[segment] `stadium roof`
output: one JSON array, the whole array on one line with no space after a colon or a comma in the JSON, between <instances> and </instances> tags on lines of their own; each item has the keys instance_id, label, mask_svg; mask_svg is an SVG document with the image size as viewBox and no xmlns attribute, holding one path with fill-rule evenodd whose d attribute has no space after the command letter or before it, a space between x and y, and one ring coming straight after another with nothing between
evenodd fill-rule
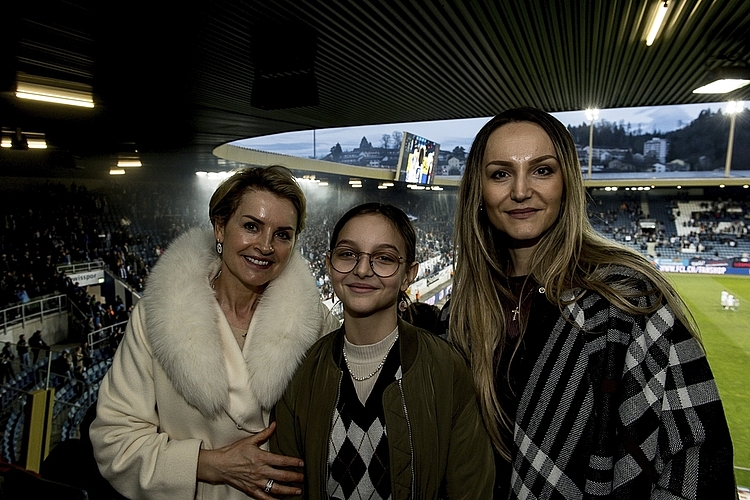
<instances>
[{"instance_id":1,"label":"stadium roof","mask_svg":"<svg viewBox=\"0 0 750 500\"><path fill-rule=\"evenodd\" d=\"M717 68L750 66L750 1L669 0L665 20L652 47L645 44L649 26L663 1L619 0L493 0L471 1L419 0L317 0L209 1L172 7L163 2L132 1L118 6L92 0L52 0L43 2L11 2L0 23L0 123L3 129L45 133L48 144L48 166L35 173L52 177L76 167L91 177L106 173L120 154L138 148L144 165L138 175L219 169L218 159L211 152L219 145L237 139L295 130L489 116L509 107L531 105L550 111L665 105L750 99L750 85L726 95L692 93ZM94 109L44 104L14 97L18 74L84 84L93 91ZM35 163L17 151L0 150L0 175L32 175Z\"/></svg>"}]
</instances>

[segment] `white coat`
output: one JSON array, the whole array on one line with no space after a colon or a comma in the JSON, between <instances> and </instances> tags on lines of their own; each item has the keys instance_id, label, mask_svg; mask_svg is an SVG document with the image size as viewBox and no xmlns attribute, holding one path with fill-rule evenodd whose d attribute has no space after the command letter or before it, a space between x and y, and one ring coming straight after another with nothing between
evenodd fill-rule
<instances>
[{"instance_id":1,"label":"white coat","mask_svg":"<svg viewBox=\"0 0 750 500\"><path fill-rule=\"evenodd\" d=\"M213 231L193 230L174 241L160 258L149 279L144 296L137 304L112 364L100 387L96 418L89 430L100 472L118 491L129 498L163 500L216 499L240 499L248 496L227 485L211 485L196 480L199 450L220 448L258 432L268 425L269 412L279 399L307 350L319 337L337 327L338 323L322 304L308 265L298 253L293 253L287 266L266 288L253 316L244 346L241 352L210 286L210 279L219 271L220 259L215 255Z\"/></svg>"}]
</instances>

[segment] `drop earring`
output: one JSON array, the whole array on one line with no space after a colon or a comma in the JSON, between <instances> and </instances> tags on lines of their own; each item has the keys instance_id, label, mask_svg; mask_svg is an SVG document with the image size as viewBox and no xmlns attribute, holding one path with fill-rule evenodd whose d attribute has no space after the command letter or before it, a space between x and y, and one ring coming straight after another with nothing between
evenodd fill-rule
<instances>
[{"instance_id":1,"label":"drop earring","mask_svg":"<svg viewBox=\"0 0 750 500\"><path fill-rule=\"evenodd\" d=\"M223 247L222 243L217 240L216 247L216 251L220 256L223 252Z\"/></svg>"},{"instance_id":2,"label":"drop earring","mask_svg":"<svg viewBox=\"0 0 750 500\"><path fill-rule=\"evenodd\" d=\"M399 311L403 313L404 312L407 310L408 306L407 302L406 300L402 298L399 303L398 306Z\"/></svg>"}]
</instances>

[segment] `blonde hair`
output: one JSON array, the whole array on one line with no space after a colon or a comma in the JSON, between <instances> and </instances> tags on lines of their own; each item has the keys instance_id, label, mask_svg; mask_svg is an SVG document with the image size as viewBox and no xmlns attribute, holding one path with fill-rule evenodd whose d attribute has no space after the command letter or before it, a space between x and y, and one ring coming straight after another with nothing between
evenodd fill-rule
<instances>
[{"instance_id":1,"label":"blonde hair","mask_svg":"<svg viewBox=\"0 0 750 500\"><path fill-rule=\"evenodd\" d=\"M639 315L654 312L664 300L696 338L697 329L687 307L671 285L643 256L601 236L591 226L586 213L586 195L574 141L564 125L547 113L533 108L519 108L506 111L491 119L477 134L470 150L459 190L454 233L455 270L449 329L449 338L470 362L482 414L495 449L505 460L510 460L510 445L503 441L501 429L512 435L513 421L500 405L496 392L496 378L506 341L506 319L504 311L512 308L517 300L509 288L511 264L503 234L492 225L482 208L482 185L483 157L490 135L505 124L516 122L531 122L543 128L553 143L563 178L563 195L558 219L542 238L531 260L529 277L545 287L545 297L562 309L566 304L562 299L563 292L576 289L593 290L624 311ZM652 287L648 290L638 290L633 279L623 278L613 281L606 271L614 265L626 266L645 277ZM649 306L636 305L636 300L643 297L654 298ZM525 318L521 324L522 336L525 325Z\"/></svg>"},{"instance_id":2,"label":"blonde hair","mask_svg":"<svg viewBox=\"0 0 750 500\"><path fill-rule=\"evenodd\" d=\"M296 237L304 229L306 220L306 198L293 173L285 167L278 165L264 167L253 167L240 170L222 182L212 195L209 204L209 217L213 226L224 226L237 209L244 194L249 190L266 191L290 201L297 212Z\"/></svg>"}]
</instances>

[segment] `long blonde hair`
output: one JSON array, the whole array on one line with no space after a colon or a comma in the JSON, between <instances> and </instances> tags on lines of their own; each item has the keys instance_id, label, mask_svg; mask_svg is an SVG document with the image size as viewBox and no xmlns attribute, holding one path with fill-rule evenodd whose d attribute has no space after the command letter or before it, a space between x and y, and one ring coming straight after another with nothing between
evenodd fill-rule
<instances>
[{"instance_id":1,"label":"long blonde hair","mask_svg":"<svg viewBox=\"0 0 750 500\"><path fill-rule=\"evenodd\" d=\"M510 310L516 300L509 287L510 260L503 234L492 225L482 208L483 157L490 135L501 126L515 122L531 122L543 128L553 143L563 176L563 194L559 218L542 238L531 260L529 276L546 288L545 297L562 309L565 304L562 298L563 292L576 289L596 291L622 310L634 314L649 314L665 301L693 335L697 336L697 329L687 307L671 285L643 256L601 236L592 228L586 213L586 195L574 141L564 125L547 113L533 108L519 108L505 111L491 119L477 134L470 150L459 190L454 235L455 274L450 309L449 338L471 363L477 394L485 423L495 448L506 460L510 460L510 445L503 441L502 434L513 435L513 421L500 405L496 390L497 370L510 368L498 366L506 344L506 323L505 310ZM626 278L616 281L606 280L608 267L622 265L634 270L650 281L653 289L638 292ZM638 307L633 300L643 296L656 297L652 306Z\"/></svg>"}]
</instances>

